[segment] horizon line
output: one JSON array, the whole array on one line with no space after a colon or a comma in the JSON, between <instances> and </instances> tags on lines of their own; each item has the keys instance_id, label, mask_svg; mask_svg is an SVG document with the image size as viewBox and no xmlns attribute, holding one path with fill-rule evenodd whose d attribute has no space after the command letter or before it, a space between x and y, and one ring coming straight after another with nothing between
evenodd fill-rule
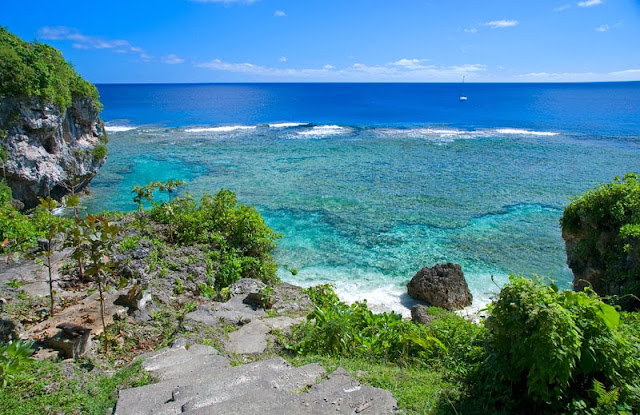
<instances>
[{"instance_id":1,"label":"horizon line","mask_svg":"<svg viewBox=\"0 0 640 415\"><path fill-rule=\"evenodd\" d=\"M461 82L451 81L426 81L422 82L408 81L351 81L347 82L343 81L309 81L305 82L293 81L231 81L227 82L223 81L213 82L91 82L95 85L219 85L262 84L382 84L386 85L401 84L461 84ZM473 82L465 81L465 85L470 84L514 84L518 85L531 84L535 85L550 84L609 84L632 83L640 83L640 79L631 81L529 81L525 82L507 81L479 81Z\"/></svg>"}]
</instances>

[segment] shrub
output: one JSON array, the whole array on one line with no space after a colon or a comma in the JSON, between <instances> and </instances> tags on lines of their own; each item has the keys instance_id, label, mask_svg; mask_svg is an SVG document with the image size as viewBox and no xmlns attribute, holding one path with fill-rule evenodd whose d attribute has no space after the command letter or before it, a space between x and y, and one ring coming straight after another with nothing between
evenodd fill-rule
<instances>
[{"instance_id":1,"label":"shrub","mask_svg":"<svg viewBox=\"0 0 640 415\"><path fill-rule=\"evenodd\" d=\"M633 342L621 326L619 314L614 307L604 303L593 291L588 289L584 292L559 291L555 285L546 285L538 280L534 281L518 276L511 276L509 284L502 288L497 299L490 307L490 316L486 319L488 364L485 368L496 382L487 382L493 392L495 398L507 406L512 405L544 411L578 411L597 410L599 404L598 391L616 391L619 410L629 409L640 404L638 392L640 368L637 340Z\"/></svg>"},{"instance_id":2,"label":"shrub","mask_svg":"<svg viewBox=\"0 0 640 415\"><path fill-rule=\"evenodd\" d=\"M199 203L189 196L173 198L172 202L160 204L155 203L151 211L151 217L161 223L168 224L171 234L170 238L178 243L188 245L195 243L208 244L210 261L217 265L215 288L219 290L230 285L241 278L254 278L269 284L277 283L276 266L271 254L280 235L268 227L258 212L252 207L238 203L233 192L223 189L214 196L204 194Z\"/></svg>"},{"instance_id":3,"label":"shrub","mask_svg":"<svg viewBox=\"0 0 640 415\"><path fill-rule=\"evenodd\" d=\"M440 340L427 334L427 327L417 325L410 321L403 321L402 316L394 312L377 314L368 309L366 301L348 305L340 301L331 287L326 285L306 290L316 305L315 309L307 318L307 322L300 325L293 332L293 343L288 347L301 355L315 355L353 357L403 364L424 362L435 354L442 352L446 353L446 348Z\"/></svg>"},{"instance_id":4,"label":"shrub","mask_svg":"<svg viewBox=\"0 0 640 415\"><path fill-rule=\"evenodd\" d=\"M98 144L93 148L92 152L94 160L97 161L104 159L107 156L108 152L107 146L104 144Z\"/></svg>"},{"instance_id":5,"label":"shrub","mask_svg":"<svg viewBox=\"0 0 640 415\"><path fill-rule=\"evenodd\" d=\"M45 236L46 231L51 224L46 209L37 209L29 216L22 213L11 205L12 193L10 188L4 180L0 180L0 253L21 252L29 251L37 246L37 239ZM62 227L65 223L68 223L68 219L52 216L53 225Z\"/></svg>"},{"instance_id":6,"label":"shrub","mask_svg":"<svg viewBox=\"0 0 640 415\"><path fill-rule=\"evenodd\" d=\"M5 388L19 373L23 372L32 361L29 357L36 351L32 348L33 342L23 342L22 339L14 342L10 342L6 344L0 344L0 389Z\"/></svg>"}]
</instances>

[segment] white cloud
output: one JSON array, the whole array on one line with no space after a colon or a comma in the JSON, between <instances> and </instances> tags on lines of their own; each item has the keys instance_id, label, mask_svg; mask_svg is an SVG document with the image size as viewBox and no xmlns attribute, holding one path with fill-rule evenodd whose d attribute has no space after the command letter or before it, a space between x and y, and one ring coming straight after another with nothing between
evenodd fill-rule
<instances>
[{"instance_id":1,"label":"white cloud","mask_svg":"<svg viewBox=\"0 0 640 415\"><path fill-rule=\"evenodd\" d=\"M128 40L117 40L107 39L100 37L84 35L76 29L62 26L54 27L45 26L37 32L39 37L46 40L67 40L73 42L73 47L77 49L108 49L118 53L133 53L137 54L143 59L148 60L153 58L149 55L141 48L133 45Z\"/></svg>"},{"instance_id":2,"label":"white cloud","mask_svg":"<svg viewBox=\"0 0 640 415\"><path fill-rule=\"evenodd\" d=\"M465 28L463 31L466 33L470 33L474 34L478 32L478 29L474 27L470 28Z\"/></svg>"},{"instance_id":3,"label":"white cloud","mask_svg":"<svg viewBox=\"0 0 640 415\"><path fill-rule=\"evenodd\" d=\"M182 58L181 58L174 54L168 54L170 55L163 56L161 59L162 62L168 64L180 64L186 61Z\"/></svg>"},{"instance_id":4,"label":"white cloud","mask_svg":"<svg viewBox=\"0 0 640 415\"><path fill-rule=\"evenodd\" d=\"M256 2L260 0L190 0L192 1L202 3L216 3L231 4L238 3L251 4Z\"/></svg>"},{"instance_id":5,"label":"white cloud","mask_svg":"<svg viewBox=\"0 0 640 415\"><path fill-rule=\"evenodd\" d=\"M286 17L287 15L284 11L280 10L278 10L274 12L274 16L277 17Z\"/></svg>"},{"instance_id":6,"label":"white cloud","mask_svg":"<svg viewBox=\"0 0 640 415\"><path fill-rule=\"evenodd\" d=\"M640 69L629 69L620 71L612 72L608 73L613 76L624 77L630 76L634 78L630 80L640 80Z\"/></svg>"},{"instance_id":7,"label":"white cloud","mask_svg":"<svg viewBox=\"0 0 640 415\"><path fill-rule=\"evenodd\" d=\"M287 60L287 57L283 56L279 58L278 61L281 62L287 62L288 58Z\"/></svg>"},{"instance_id":8,"label":"white cloud","mask_svg":"<svg viewBox=\"0 0 640 415\"><path fill-rule=\"evenodd\" d=\"M610 30L610 26L606 24L604 24L594 29L597 31L600 32L606 32Z\"/></svg>"},{"instance_id":9,"label":"white cloud","mask_svg":"<svg viewBox=\"0 0 640 415\"><path fill-rule=\"evenodd\" d=\"M487 26L493 29L510 27L514 27L520 23L516 20L498 20L494 21L490 21L482 24L485 26Z\"/></svg>"},{"instance_id":10,"label":"white cloud","mask_svg":"<svg viewBox=\"0 0 640 415\"><path fill-rule=\"evenodd\" d=\"M583 7L589 7L597 5L602 4L603 1L601 0L586 0L578 3L578 6Z\"/></svg>"},{"instance_id":11,"label":"white cloud","mask_svg":"<svg viewBox=\"0 0 640 415\"><path fill-rule=\"evenodd\" d=\"M626 69L628 70L615 71L606 73L586 72L540 72L517 75L514 80L532 82L593 82L616 81L636 81L640 80L640 69Z\"/></svg>"},{"instance_id":12,"label":"white cloud","mask_svg":"<svg viewBox=\"0 0 640 415\"><path fill-rule=\"evenodd\" d=\"M422 63L428 61L424 59L405 59L407 58L392 62L389 65L399 66L400 67L412 70L427 68Z\"/></svg>"},{"instance_id":13,"label":"white cloud","mask_svg":"<svg viewBox=\"0 0 640 415\"><path fill-rule=\"evenodd\" d=\"M396 61L378 65L369 65L361 63L356 63L350 66L342 68L337 68L331 65L325 65L321 68L278 68L261 66L250 63L230 63L218 59L195 65L199 67L219 71L251 75L259 79L274 78L284 78L289 79L293 78L311 80L358 81L458 81L462 75L486 71L486 66L477 64L470 64L455 66L445 66L425 65L426 59L409 59L405 58Z\"/></svg>"},{"instance_id":14,"label":"white cloud","mask_svg":"<svg viewBox=\"0 0 640 415\"><path fill-rule=\"evenodd\" d=\"M561 6L560 6L553 9L554 12L561 12L566 10L570 8L571 8L571 4L566 4Z\"/></svg>"}]
</instances>

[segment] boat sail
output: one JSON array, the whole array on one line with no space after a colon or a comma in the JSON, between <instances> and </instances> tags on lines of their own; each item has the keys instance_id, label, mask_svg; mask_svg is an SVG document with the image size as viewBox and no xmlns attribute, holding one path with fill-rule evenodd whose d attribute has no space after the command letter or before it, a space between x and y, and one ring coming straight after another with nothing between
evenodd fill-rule
<instances>
[{"instance_id":1,"label":"boat sail","mask_svg":"<svg viewBox=\"0 0 640 415\"><path fill-rule=\"evenodd\" d=\"M464 94L464 86L465 76L463 76L463 79L461 89L461 94L459 100L462 101L467 101L467 97Z\"/></svg>"}]
</instances>

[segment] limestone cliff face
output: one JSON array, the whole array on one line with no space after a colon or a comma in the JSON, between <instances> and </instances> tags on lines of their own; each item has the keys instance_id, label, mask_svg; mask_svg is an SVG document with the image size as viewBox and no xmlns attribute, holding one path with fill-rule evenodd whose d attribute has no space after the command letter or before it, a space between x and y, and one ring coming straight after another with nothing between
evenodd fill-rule
<instances>
[{"instance_id":1,"label":"limestone cliff face","mask_svg":"<svg viewBox=\"0 0 640 415\"><path fill-rule=\"evenodd\" d=\"M621 240L617 232L603 230L587 220L582 220L579 227L573 230L563 229L562 236L565 242L567 257L567 263L574 275L573 285L577 292L589 286L601 296L624 296L628 294L638 295L638 281L640 269L640 241L636 238L628 238ZM638 301L631 297L625 297L618 302L624 307L637 307ZM625 252L618 254L622 245L629 246Z\"/></svg>"},{"instance_id":2,"label":"limestone cliff face","mask_svg":"<svg viewBox=\"0 0 640 415\"><path fill-rule=\"evenodd\" d=\"M74 98L71 106L64 111L52 104L44 104L35 99L22 99L5 98L0 100L0 129L4 130L0 136L0 143L8 152L8 160L5 166L4 173L13 193L13 198L23 202L27 209L38 204L38 198L50 195L58 200L68 193L73 184L76 191L80 191L88 185L106 159L104 144L106 140L104 125L99 116L99 110L91 98Z\"/></svg>"},{"instance_id":3,"label":"limestone cliff face","mask_svg":"<svg viewBox=\"0 0 640 415\"><path fill-rule=\"evenodd\" d=\"M620 287L606 279L606 261L605 257L606 253L614 242L616 234L612 232L601 232L593 225L583 221L580 228L572 231L563 228L562 235L565 242L565 248L567 255L567 264L574 274L573 284L576 291L581 291L588 285L601 295L607 295L612 293L617 295L620 291Z\"/></svg>"}]
</instances>

